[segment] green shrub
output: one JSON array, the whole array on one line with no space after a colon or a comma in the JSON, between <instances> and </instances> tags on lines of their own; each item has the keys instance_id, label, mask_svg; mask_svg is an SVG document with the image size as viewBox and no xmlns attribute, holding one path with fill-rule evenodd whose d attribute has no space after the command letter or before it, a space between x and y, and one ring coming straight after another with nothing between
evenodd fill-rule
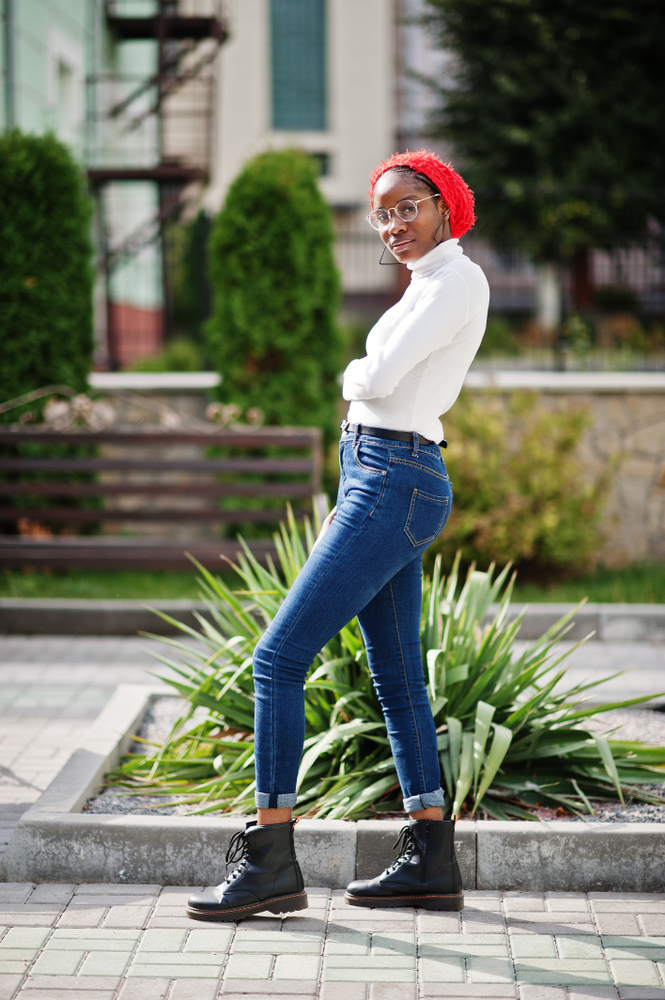
<instances>
[{"instance_id":1,"label":"green shrub","mask_svg":"<svg viewBox=\"0 0 665 1000\"><path fill-rule=\"evenodd\" d=\"M244 412L250 407L260 407L268 424L320 426L329 441L336 433L337 376L340 370L342 342L335 320L340 288L332 250L333 232L331 214L318 189L316 167L311 158L296 150L264 152L248 162L229 189L224 206L214 223L210 246L210 262L214 301L213 315L206 326L208 348L213 364L224 378L217 397L223 402L238 404Z\"/></svg>"},{"instance_id":2,"label":"green shrub","mask_svg":"<svg viewBox=\"0 0 665 1000\"><path fill-rule=\"evenodd\" d=\"M516 336L514 328L508 320L502 317L490 316L488 320L486 331L478 351L478 357L486 357L496 355L513 356L520 354L520 344Z\"/></svg>"},{"instance_id":3,"label":"green shrub","mask_svg":"<svg viewBox=\"0 0 665 1000\"><path fill-rule=\"evenodd\" d=\"M167 249L173 308L173 322L176 333L200 342L203 338L203 325L211 313L211 290L209 276L209 265L208 246L211 229L211 219L202 209L191 222L174 222L167 227Z\"/></svg>"},{"instance_id":4,"label":"green shrub","mask_svg":"<svg viewBox=\"0 0 665 1000\"><path fill-rule=\"evenodd\" d=\"M542 803L577 814L594 813L593 800L620 799L663 802L665 748L600 737L586 722L607 710L648 700L648 696L614 705L588 704L589 692L604 681L565 687L563 662L572 649L559 656L555 647L566 632L574 610L519 654L514 645L524 613L510 617L512 584L507 567L498 575L470 569L460 591L457 558L446 581L437 560L432 577L424 580L420 635L430 703L435 720L448 809L455 814L465 808L501 819L536 819L530 809ZM198 811L250 812L254 807L254 697L251 662L255 645L275 615L312 547L313 535L307 523L305 545L292 518L275 538L282 572L261 566L247 548L238 561L239 587L234 587L199 566L211 621L198 615L198 631L157 612L184 633L185 643L158 637L168 647L159 659L173 671L163 678L185 699L182 713L162 746L146 745L144 754L131 753L110 776L110 784L125 786L131 794L175 795ZM316 658L305 685L306 736L298 780L298 814L331 819L355 819L401 809L399 787L381 710L371 679L359 626L355 618L324 647Z\"/></svg>"},{"instance_id":5,"label":"green shrub","mask_svg":"<svg viewBox=\"0 0 665 1000\"><path fill-rule=\"evenodd\" d=\"M583 357L587 357L594 345L595 335L595 329L589 319L578 313L571 313L567 318L562 331L569 350L574 354Z\"/></svg>"},{"instance_id":6,"label":"green shrub","mask_svg":"<svg viewBox=\"0 0 665 1000\"><path fill-rule=\"evenodd\" d=\"M201 371L204 365L203 352L200 346L192 340L184 338L178 338L166 344L164 350L159 354L143 358L135 362L128 370L135 372L188 372Z\"/></svg>"},{"instance_id":7,"label":"green shrub","mask_svg":"<svg viewBox=\"0 0 665 1000\"><path fill-rule=\"evenodd\" d=\"M449 563L459 548L465 562L477 561L480 566L511 560L532 575L581 571L589 565L601 547L600 524L607 488L604 477L591 481L576 449L589 419L581 409L550 410L538 405L533 393L513 393L505 406L500 397L477 399L464 392L444 421L449 447L444 456L455 494L452 513L444 532L428 551L429 564L438 551Z\"/></svg>"},{"instance_id":8,"label":"green shrub","mask_svg":"<svg viewBox=\"0 0 665 1000\"><path fill-rule=\"evenodd\" d=\"M597 289L595 294L596 300L596 305L599 311L609 313L636 313L639 308L639 299L636 293L631 289L621 286L605 286Z\"/></svg>"},{"instance_id":9,"label":"green shrub","mask_svg":"<svg viewBox=\"0 0 665 1000\"><path fill-rule=\"evenodd\" d=\"M41 136L25 135L16 130L0 135L0 313L2 320L2 349L0 353L0 400L7 400L50 384L65 384L78 391L85 390L93 349L92 301L93 273L91 264L92 248L89 235L91 208L82 173L67 147L51 135ZM16 420L16 412L6 417Z\"/></svg>"}]
</instances>

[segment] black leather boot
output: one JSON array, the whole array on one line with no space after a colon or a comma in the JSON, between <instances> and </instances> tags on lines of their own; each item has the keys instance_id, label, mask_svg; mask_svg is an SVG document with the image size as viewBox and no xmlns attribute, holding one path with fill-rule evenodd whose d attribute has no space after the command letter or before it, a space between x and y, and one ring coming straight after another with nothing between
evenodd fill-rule
<instances>
[{"instance_id":1,"label":"black leather boot","mask_svg":"<svg viewBox=\"0 0 665 1000\"><path fill-rule=\"evenodd\" d=\"M227 865L241 858L238 865L219 886L189 896L187 914L194 919L216 921L237 921L263 911L275 913L290 912L307 908L308 902L301 871L295 854L293 832L295 821L260 827L253 822L248 823L246 829L235 834L231 840L226 856Z\"/></svg>"},{"instance_id":2,"label":"black leather boot","mask_svg":"<svg viewBox=\"0 0 665 1000\"><path fill-rule=\"evenodd\" d=\"M403 829L394 847L402 852L396 861L374 880L352 882L347 888L345 900L352 905L371 907L411 906L434 910L461 910L464 904L461 878L454 848L454 820L411 820Z\"/></svg>"}]
</instances>

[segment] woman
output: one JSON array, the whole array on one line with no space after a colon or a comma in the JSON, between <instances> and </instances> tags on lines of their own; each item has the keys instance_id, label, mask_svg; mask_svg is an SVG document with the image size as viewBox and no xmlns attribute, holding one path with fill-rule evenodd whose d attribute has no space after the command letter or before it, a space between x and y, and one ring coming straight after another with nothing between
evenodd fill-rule
<instances>
[{"instance_id":1,"label":"woman","mask_svg":"<svg viewBox=\"0 0 665 1000\"><path fill-rule=\"evenodd\" d=\"M419 637L422 553L441 531L449 515L453 492L440 453L443 431L439 416L453 405L485 330L489 296L488 284L480 268L465 258L457 240L474 224L473 196L461 177L433 152L396 154L372 172L370 222L396 260L412 270L411 283L401 300L383 315L367 337L367 357L352 361L344 373L343 395L350 405L340 444L341 477L336 507L326 520L316 546L274 620L256 647L253 664L256 700L255 746L257 819L235 838L226 860L242 849L243 861L220 886L189 898L188 915L199 919L236 920L260 911L285 912L306 908L307 900L293 845L292 810L296 803L296 781L305 732L303 687L308 670L321 648L356 615L361 627L373 680L384 714L409 823L403 832L403 853L394 864L375 880L351 883L345 896L350 904L365 906L416 906L434 909L462 909L463 895L453 844L454 820L444 820L436 733L425 687Z\"/></svg>"}]
</instances>

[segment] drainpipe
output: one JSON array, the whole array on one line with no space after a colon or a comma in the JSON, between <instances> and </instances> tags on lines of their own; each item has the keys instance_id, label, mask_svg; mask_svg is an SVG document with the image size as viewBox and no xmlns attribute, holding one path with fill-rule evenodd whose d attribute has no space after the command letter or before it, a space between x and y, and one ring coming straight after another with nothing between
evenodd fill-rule
<instances>
[{"instance_id":1,"label":"drainpipe","mask_svg":"<svg viewBox=\"0 0 665 1000\"><path fill-rule=\"evenodd\" d=\"M14 128L15 124L15 102L14 98L15 76L15 50L14 27L14 0L4 0L4 55L5 77L5 125L7 130Z\"/></svg>"}]
</instances>

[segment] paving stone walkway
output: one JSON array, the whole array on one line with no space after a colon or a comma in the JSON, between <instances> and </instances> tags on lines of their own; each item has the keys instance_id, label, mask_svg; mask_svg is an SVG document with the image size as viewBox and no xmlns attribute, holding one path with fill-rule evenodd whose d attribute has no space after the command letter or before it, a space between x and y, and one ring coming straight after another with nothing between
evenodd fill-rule
<instances>
[{"instance_id":1,"label":"paving stone walkway","mask_svg":"<svg viewBox=\"0 0 665 1000\"><path fill-rule=\"evenodd\" d=\"M258 916L233 926L188 920L183 904L192 888L126 885L2 884L0 892L0 1000L198 1000L309 997L325 1000L415 1000L419 998L504 998L510 1000L658 1000L665 998L665 894L468 892L462 914L406 910L374 910L346 906L341 892L309 888L310 909L288 917Z\"/></svg>"},{"instance_id":2,"label":"paving stone walkway","mask_svg":"<svg viewBox=\"0 0 665 1000\"><path fill-rule=\"evenodd\" d=\"M136 637L0 636L0 862L18 820L28 807L37 800L84 738L98 714L106 704L119 683L158 684L150 672L160 668L149 652L165 648L159 642Z\"/></svg>"},{"instance_id":3,"label":"paving stone walkway","mask_svg":"<svg viewBox=\"0 0 665 1000\"><path fill-rule=\"evenodd\" d=\"M283 919L266 915L231 926L188 921L182 905L191 888L123 885L0 885L0 1000L199 1000L310 997L322 1000L414 1000L418 998L544 1000L665 1000L665 894L469 893L462 915L405 910L367 910L345 906L341 893L311 888L309 910ZM0 637L0 853L22 812L37 799L76 747L118 683L156 683L147 671L157 669L149 650L163 649L162 644L139 638L17 637ZM630 685L648 682L652 691L664 688L665 644L588 644L576 654L571 667L587 676L635 666ZM629 696L624 679L617 697Z\"/></svg>"},{"instance_id":4,"label":"paving stone walkway","mask_svg":"<svg viewBox=\"0 0 665 1000\"><path fill-rule=\"evenodd\" d=\"M0 685L34 686L81 685L93 688L122 683L146 683L148 671L163 671L150 652L165 652L166 646L158 641L139 637L11 636L0 636ZM591 640L571 654L567 682L574 683L587 679L597 679L621 671L629 671L603 688L603 699L612 701L665 690L665 642L596 642ZM563 641L558 647L561 654L577 644ZM526 644L518 641L515 646L518 653Z\"/></svg>"},{"instance_id":5,"label":"paving stone walkway","mask_svg":"<svg viewBox=\"0 0 665 1000\"><path fill-rule=\"evenodd\" d=\"M65 764L73 752L83 741L85 734L90 727L90 722L37 717L19 717L0 718L0 862L15 827L23 813L36 801Z\"/></svg>"}]
</instances>

